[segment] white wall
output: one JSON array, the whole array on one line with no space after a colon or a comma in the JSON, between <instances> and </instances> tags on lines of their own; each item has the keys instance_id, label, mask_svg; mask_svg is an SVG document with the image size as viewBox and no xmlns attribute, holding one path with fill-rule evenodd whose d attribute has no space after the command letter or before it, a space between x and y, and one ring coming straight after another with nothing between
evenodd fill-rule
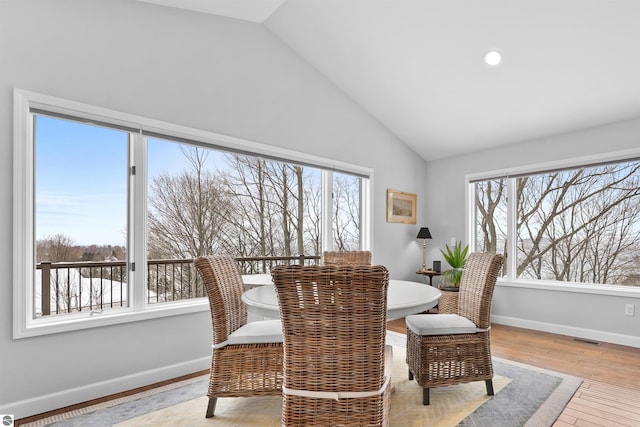
<instances>
[{"instance_id":1,"label":"white wall","mask_svg":"<svg viewBox=\"0 0 640 427\"><path fill-rule=\"evenodd\" d=\"M637 119L499 148L427 163L427 198L432 202L427 205L427 221L434 235L432 259L443 259L435 247L444 247L452 236L465 241L465 175L475 173L606 153L639 148L640 119ZM600 295L584 291L569 291L548 286L540 286L534 289L501 282L496 288L493 304L493 322L558 333L567 335L640 347L640 289L633 289L621 295ZM624 316L624 306L628 303L635 304L636 316Z\"/></svg>"},{"instance_id":2,"label":"white wall","mask_svg":"<svg viewBox=\"0 0 640 427\"><path fill-rule=\"evenodd\" d=\"M412 279L421 259L419 242L414 238L425 216L425 162L324 78L290 51L260 25L124 0L0 0L0 143L4 155L0 157L0 272L0 412L22 417L209 367L211 322L206 312L19 340L12 340L12 91L14 87L200 129L282 147L373 168L374 227L374 262L387 265L393 278ZM418 225L388 224L385 220L385 194L387 187L419 194Z\"/></svg>"}]
</instances>

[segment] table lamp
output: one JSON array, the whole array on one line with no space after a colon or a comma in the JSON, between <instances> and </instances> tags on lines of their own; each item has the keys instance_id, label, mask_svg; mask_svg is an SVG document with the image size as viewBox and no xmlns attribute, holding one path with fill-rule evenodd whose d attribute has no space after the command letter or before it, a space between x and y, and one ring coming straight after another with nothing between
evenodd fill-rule
<instances>
[{"instance_id":1,"label":"table lamp","mask_svg":"<svg viewBox=\"0 0 640 427\"><path fill-rule=\"evenodd\" d=\"M422 227L419 231L417 237L419 239L423 239L423 248L422 269L419 271L424 272L429 271L426 267L426 239L431 239L432 237L428 228L426 227Z\"/></svg>"}]
</instances>

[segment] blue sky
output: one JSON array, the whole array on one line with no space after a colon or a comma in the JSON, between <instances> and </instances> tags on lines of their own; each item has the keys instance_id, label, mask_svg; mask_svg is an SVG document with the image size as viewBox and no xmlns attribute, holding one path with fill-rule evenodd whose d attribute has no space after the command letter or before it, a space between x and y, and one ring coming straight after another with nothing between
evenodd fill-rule
<instances>
[{"instance_id":1,"label":"blue sky","mask_svg":"<svg viewBox=\"0 0 640 427\"><path fill-rule=\"evenodd\" d=\"M36 240L62 233L71 238L75 244L125 245L127 221L128 139L127 132L43 116L36 116L36 157L35 161L36 175ZM150 138L148 145L149 167L149 179L159 173L175 173L189 166L180 150L180 144ZM211 151L210 158L212 163L223 157L221 153Z\"/></svg>"},{"instance_id":2,"label":"blue sky","mask_svg":"<svg viewBox=\"0 0 640 427\"><path fill-rule=\"evenodd\" d=\"M123 132L41 116L36 117L36 156L35 160L36 176L36 239L61 234L68 236L77 244L103 244L122 245L126 242L127 207L127 133Z\"/></svg>"}]
</instances>

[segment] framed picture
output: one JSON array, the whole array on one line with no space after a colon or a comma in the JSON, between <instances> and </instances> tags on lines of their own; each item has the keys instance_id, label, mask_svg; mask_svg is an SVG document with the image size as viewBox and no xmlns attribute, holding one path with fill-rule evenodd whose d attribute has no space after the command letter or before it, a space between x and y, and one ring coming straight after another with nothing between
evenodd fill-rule
<instances>
[{"instance_id":1,"label":"framed picture","mask_svg":"<svg viewBox=\"0 0 640 427\"><path fill-rule=\"evenodd\" d=\"M416 204L417 198L416 194L402 192L400 191L388 189L387 192L387 222L412 224L416 224Z\"/></svg>"}]
</instances>

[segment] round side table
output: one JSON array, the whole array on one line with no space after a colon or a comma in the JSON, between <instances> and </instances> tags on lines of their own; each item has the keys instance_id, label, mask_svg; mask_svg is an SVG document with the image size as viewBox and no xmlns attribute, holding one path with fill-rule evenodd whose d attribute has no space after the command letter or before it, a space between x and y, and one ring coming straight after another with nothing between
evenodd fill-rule
<instances>
[{"instance_id":1,"label":"round side table","mask_svg":"<svg viewBox=\"0 0 640 427\"><path fill-rule=\"evenodd\" d=\"M425 283L426 281L426 277L430 278L429 279L429 285L433 287L432 282L434 276L440 276L442 272L438 272L434 270L419 270L415 273L419 275L425 276Z\"/></svg>"}]
</instances>

